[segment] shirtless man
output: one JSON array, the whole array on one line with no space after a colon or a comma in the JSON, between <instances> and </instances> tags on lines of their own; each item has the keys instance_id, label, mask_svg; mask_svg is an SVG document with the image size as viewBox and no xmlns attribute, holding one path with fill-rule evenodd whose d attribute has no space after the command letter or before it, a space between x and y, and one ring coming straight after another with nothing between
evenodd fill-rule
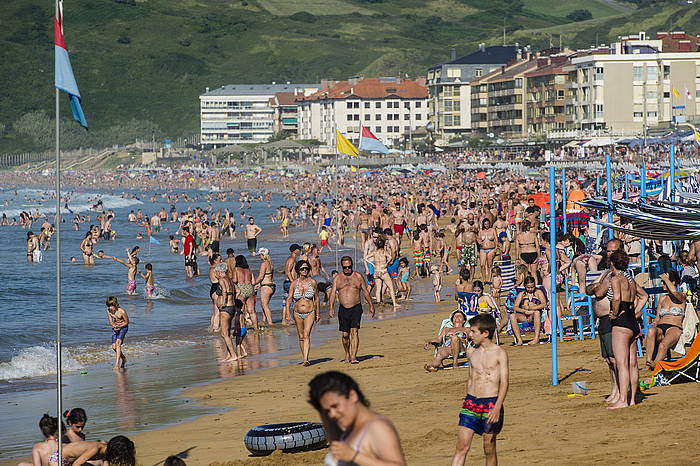
<instances>
[{"instance_id":1,"label":"shirtless man","mask_svg":"<svg viewBox=\"0 0 700 466\"><path fill-rule=\"evenodd\" d=\"M220 242L221 232L216 221L212 221L210 226L208 230L209 230L209 242L210 248L213 253L220 253Z\"/></svg>"},{"instance_id":2,"label":"shirtless man","mask_svg":"<svg viewBox=\"0 0 700 466\"><path fill-rule=\"evenodd\" d=\"M357 355L359 344L359 331L362 314L361 296L369 304L371 317L375 317L375 309L365 279L357 272L353 271L353 262L351 257L345 255L341 260L342 272L335 277L331 290L329 300L329 317L333 318L335 300L337 295L339 306L338 312L339 328L342 335L342 344L345 352L343 362L349 362L353 364L358 364Z\"/></svg>"},{"instance_id":3,"label":"shirtless man","mask_svg":"<svg viewBox=\"0 0 700 466\"><path fill-rule=\"evenodd\" d=\"M399 236L399 244L402 239L404 232L406 222L405 215L405 211L401 209L401 204L397 201L394 206L393 213L393 232Z\"/></svg>"},{"instance_id":4,"label":"shirtless man","mask_svg":"<svg viewBox=\"0 0 700 466\"><path fill-rule=\"evenodd\" d=\"M452 466L464 466L475 433L483 436L483 447L487 466L493 466L498 464L496 449L496 438L503 426L503 405L509 385L509 370L507 353L492 341L496 328L496 322L492 315L486 314L478 314L469 321L469 338L475 346L466 350L470 365L469 378L467 382L467 393L460 412L456 451L452 459Z\"/></svg>"},{"instance_id":5,"label":"shirtless man","mask_svg":"<svg viewBox=\"0 0 700 466\"><path fill-rule=\"evenodd\" d=\"M249 253L255 255L257 248L257 238L262 231L263 231L260 227L256 225L253 216L248 218L249 223L245 227L244 231L248 249Z\"/></svg>"}]
</instances>

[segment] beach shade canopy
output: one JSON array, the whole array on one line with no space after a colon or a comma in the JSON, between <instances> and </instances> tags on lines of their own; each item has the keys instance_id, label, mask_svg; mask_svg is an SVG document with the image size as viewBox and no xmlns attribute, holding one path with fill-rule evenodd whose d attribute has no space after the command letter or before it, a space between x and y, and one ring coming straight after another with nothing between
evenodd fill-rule
<instances>
[{"instance_id":1,"label":"beach shade canopy","mask_svg":"<svg viewBox=\"0 0 700 466\"><path fill-rule=\"evenodd\" d=\"M296 141L285 139L284 140L280 140L268 143L262 144L260 147L264 149L301 149L309 146Z\"/></svg>"},{"instance_id":2,"label":"beach shade canopy","mask_svg":"<svg viewBox=\"0 0 700 466\"><path fill-rule=\"evenodd\" d=\"M230 145L226 145L209 151L211 154L218 155L238 154L248 152L251 150L244 147L234 144Z\"/></svg>"}]
</instances>

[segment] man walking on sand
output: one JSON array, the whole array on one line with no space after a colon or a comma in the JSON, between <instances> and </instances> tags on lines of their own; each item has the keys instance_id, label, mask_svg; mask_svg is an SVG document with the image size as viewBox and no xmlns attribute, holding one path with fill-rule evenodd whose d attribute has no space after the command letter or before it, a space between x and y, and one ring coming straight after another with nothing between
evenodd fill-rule
<instances>
[{"instance_id":1,"label":"man walking on sand","mask_svg":"<svg viewBox=\"0 0 700 466\"><path fill-rule=\"evenodd\" d=\"M263 231L258 225L256 225L253 217L250 216L248 225L245 226L245 235L249 252L253 255L255 255L257 250L257 239L258 235Z\"/></svg>"},{"instance_id":2,"label":"man walking on sand","mask_svg":"<svg viewBox=\"0 0 700 466\"><path fill-rule=\"evenodd\" d=\"M357 355L359 344L359 329L363 311L361 303L362 296L370 307L371 316L375 317L375 309L366 282L361 274L353 270L353 259L344 255L341 259L342 272L335 277L329 297L329 317L333 318L334 306L337 292L339 304L338 315L339 329L342 334L342 342L345 354L342 362L349 362L353 364L358 364Z\"/></svg>"}]
</instances>

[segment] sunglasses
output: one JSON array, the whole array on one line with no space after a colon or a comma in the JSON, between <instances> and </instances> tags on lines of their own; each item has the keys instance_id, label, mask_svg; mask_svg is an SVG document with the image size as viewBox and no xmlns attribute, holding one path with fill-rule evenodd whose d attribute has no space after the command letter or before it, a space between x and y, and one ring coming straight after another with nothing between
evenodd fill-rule
<instances>
[{"instance_id":1,"label":"sunglasses","mask_svg":"<svg viewBox=\"0 0 700 466\"><path fill-rule=\"evenodd\" d=\"M308 271L311 269L308 267L302 267L298 270L303 271Z\"/></svg>"},{"instance_id":2,"label":"sunglasses","mask_svg":"<svg viewBox=\"0 0 700 466\"><path fill-rule=\"evenodd\" d=\"M343 270L347 270L352 269L352 266L342 266L342 268Z\"/></svg>"}]
</instances>

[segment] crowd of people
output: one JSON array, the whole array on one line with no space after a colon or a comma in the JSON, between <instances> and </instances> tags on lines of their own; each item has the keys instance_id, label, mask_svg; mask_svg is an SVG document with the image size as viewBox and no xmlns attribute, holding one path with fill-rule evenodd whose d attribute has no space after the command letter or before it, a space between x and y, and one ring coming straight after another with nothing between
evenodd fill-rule
<instances>
[{"instance_id":1,"label":"crowd of people","mask_svg":"<svg viewBox=\"0 0 700 466\"><path fill-rule=\"evenodd\" d=\"M247 357L246 335L280 325L295 325L303 367L312 365L311 333L324 314L338 322L344 363L359 364L360 327L364 312L396 312L415 298L415 280L425 279L435 302L445 302L445 287L453 285L457 308L424 347L437 349L425 370L436 373L450 357L455 368L461 355L466 354L470 363L468 389L460 411L458 440L453 464L463 464L475 433L483 435L487 464L496 464L496 437L503 424L503 407L508 385L508 359L503 345L510 330L513 345L525 345L525 333L534 332L527 345L538 345L561 315L573 312L571 301L565 299L567 289L592 296L603 358L610 369L611 392L607 399L610 409L630 406L636 403L639 375L636 346L642 309L649 306L649 295L628 271L641 260L637 237L617 233L613 239L588 221L593 213L562 200L561 187L556 191L557 215L574 211L580 214L557 230L555 248L551 249L542 195L546 187L538 179L528 179L515 172L495 172L483 180L450 171L406 176L379 174L373 177L345 176L341 195L334 191L330 178L277 179L285 205L272 209L272 190L211 193L204 200L227 202L232 208L190 207L178 210L177 206L201 200L187 194L167 194L151 198L172 205L151 214L133 210L125 219L143 226L148 236L173 222L169 253L182 255L183 275L192 280L206 272L199 264L207 260L211 303L210 331L219 333L226 349L222 364L234 363ZM319 412L331 446L329 464L364 464L363 456L396 465L404 462L397 431L389 420L372 411L355 381L340 372L318 375L310 384L310 402ZM689 296L680 285L698 277L696 266L700 242L677 248L671 257L665 256L663 245L650 243L649 254L685 263L681 274L672 269L659 276L665 291L656 304L656 316L644 339L646 351L645 369L652 369L678 341ZM267 203L280 236L287 239L292 229L305 235L306 242L292 243L284 266L277 269L263 234L271 236L246 213L253 203ZM122 220L114 211L99 208L78 249L86 266L108 256L94 250L99 242L114 239L114 223ZM116 370L121 370L128 361L122 349L130 320L115 296L106 299ZM146 264L144 273L139 273L139 247L127 250L125 259L111 258L127 268L126 293L133 294L139 277L144 280L147 295L154 292L153 264ZM78 464L83 459L109 459L110 443L71 441L63 452ZM579 200L595 196L595 178L585 173L570 173L565 190ZM45 416L40 427L47 440L34 450L45 456L54 454L58 420ZM43 237L27 233L27 260L36 260L35 250L48 247L53 226L47 221L42 227ZM550 314L551 261L556 271L557 317ZM234 240L242 229L248 254L236 254L233 248L221 245ZM342 255L336 263L331 256L352 241L356 255ZM514 283L506 283L504 269L509 264L515 269ZM271 297L284 293L282 309L271 308ZM249 259L259 259L259 270L251 270Z\"/></svg>"}]
</instances>

